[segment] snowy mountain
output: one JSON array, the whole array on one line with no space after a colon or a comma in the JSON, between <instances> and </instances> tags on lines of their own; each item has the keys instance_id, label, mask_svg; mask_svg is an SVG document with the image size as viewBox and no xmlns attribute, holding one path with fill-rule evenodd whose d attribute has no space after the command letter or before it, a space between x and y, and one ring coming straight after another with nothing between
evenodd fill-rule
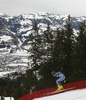
<instances>
[{"instance_id":1,"label":"snowy mountain","mask_svg":"<svg viewBox=\"0 0 86 100\"><path fill-rule=\"evenodd\" d=\"M51 29L54 31L58 28L64 28L64 27L66 24L66 20L68 16L69 15L63 15L41 12L43 13L39 12L41 13L27 14L22 14L18 16L9 16L5 14L0 14L0 75L1 77L5 75L6 74L13 72L24 72L28 66L28 62L29 63L32 61L28 61L28 55L29 55L27 50L29 49L29 46L27 46L27 42L28 42L30 37L29 36L31 33L33 29L33 27L35 23L36 22L38 26L40 34L43 34L45 31L48 23L49 24L50 24ZM72 27L74 31L74 32L78 31L80 22L81 22L86 19L86 17L84 16L82 17L72 17Z\"/></svg>"}]
</instances>

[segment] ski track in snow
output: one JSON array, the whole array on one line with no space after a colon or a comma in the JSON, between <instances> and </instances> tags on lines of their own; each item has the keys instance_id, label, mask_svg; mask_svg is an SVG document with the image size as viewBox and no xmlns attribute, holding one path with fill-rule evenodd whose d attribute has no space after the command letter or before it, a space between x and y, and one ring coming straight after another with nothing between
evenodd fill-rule
<instances>
[{"instance_id":1,"label":"ski track in snow","mask_svg":"<svg viewBox=\"0 0 86 100\"><path fill-rule=\"evenodd\" d=\"M43 97L44 98L33 99L36 100L58 100L56 99L61 100L86 100L86 89L81 89L83 90L75 90L69 91L62 93L51 96Z\"/></svg>"}]
</instances>

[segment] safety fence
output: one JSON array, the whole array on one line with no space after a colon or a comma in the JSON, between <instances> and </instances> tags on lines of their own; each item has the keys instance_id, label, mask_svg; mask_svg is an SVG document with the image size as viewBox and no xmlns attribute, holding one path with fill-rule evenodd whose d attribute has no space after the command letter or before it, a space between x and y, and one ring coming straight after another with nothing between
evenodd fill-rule
<instances>
[{"instance_id":1,"label":"safety fence","mask_svg":"<svg viewBox=\"0 0 86 100\"><path fill-rule=\"evenodd\" d=\"M56 94L61 93L65 91L68 91L73 90L86 88L86 80L84 80L82 81L76 82L65 84L62 86L66 89L63 91L58 92L54 92L57 88L57 87L46 89L37 91L30 93L29 93L25 95L19 99L17 100L32 100L36 98L45 97L43 96L48 96Z\"/></svg>"}]
</instances>

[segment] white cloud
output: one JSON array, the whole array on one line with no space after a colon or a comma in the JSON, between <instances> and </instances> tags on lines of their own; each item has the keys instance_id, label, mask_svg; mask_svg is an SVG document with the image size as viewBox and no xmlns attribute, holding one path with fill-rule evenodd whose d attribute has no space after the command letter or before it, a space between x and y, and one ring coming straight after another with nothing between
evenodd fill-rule
<instances>
[{"instance_id":1,"label":"white cloud","mask_svg":"<svg viewBox=\"0 0 86 100\"><path fill-rule=\"evenodd\" d=\"M85 3L86 5L86 0L0 0L0 12L3 13L9 14L12 15L18 15L24 12L25 13L41 12L45 12L43 11L50 12L60 14L69 14L73 16L84 16L86 15L85 10L86 12L86 7Z\"/></svg>"}]
</instances>

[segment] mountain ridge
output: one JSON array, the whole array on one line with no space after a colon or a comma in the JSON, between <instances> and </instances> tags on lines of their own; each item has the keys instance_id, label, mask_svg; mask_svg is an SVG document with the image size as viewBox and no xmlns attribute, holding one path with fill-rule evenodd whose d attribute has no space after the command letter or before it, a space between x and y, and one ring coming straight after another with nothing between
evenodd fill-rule
<instances>
[{"instance_id":1,"label":"mountain ridge","mask_svg":"<svg viewBox=\"0 0 86 100\"><path fill-rule=\"evenodd\" d=\"M25 43L29 41L29 36L31 33L33 29L34 24L37 23L39 30L39 31L42 35L46 29L48 23L49 24L50 24L51 29L55 31L58 28L64 28L66 24L66 22L68 15L62 15L50 13L40 12L41 13L26 14L22 14L18 16L9 16L5 14L0 14L0 58L1 56L0 61L0 70L1 72L5 72L9 73L12 72L21 71L26 72L23 70L26 70L28 66L28 63L31 61L28 61L28 55L29 55L27 50L28 50L29 46L28 45L28 49L26 45L26 44L23 43ZM83 17L71 17L72 27L74 32L77 32L79 29L80 22L84 21L86 18L85 16L81 16ZM26 48L23 47L23 44L24 44L24 45Z\"/></svg>"}]
</instances>

